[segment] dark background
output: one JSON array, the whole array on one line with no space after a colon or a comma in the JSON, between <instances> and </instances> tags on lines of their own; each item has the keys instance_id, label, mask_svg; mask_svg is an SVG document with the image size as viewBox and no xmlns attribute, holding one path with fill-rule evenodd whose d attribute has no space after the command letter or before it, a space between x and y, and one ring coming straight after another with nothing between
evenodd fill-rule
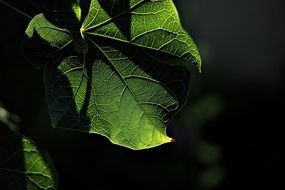
<instances>
[{"instance_id":1,"label":"dark background","mask_svg":"<svg viewBox=\"0 0 285 190\"><path fill-rule=\"evenodd\" d=\"M281 152L283 148L281 144L284 112L284 85L285 39L284 4L282 0L175 0L183 24L197 42L203 61L203 71L200 76L193 70L193 77L189 101L182 111L177 115L168 128L168 134L176 139L176 143L164 145L153 149L138 151L134 151L111 144L107 139L98 135L86 134L52 128L49 117L45 100L42 71L31 66L23 57L20 50L22 36L29 20L17 14L0 4L0 20L1 24L0 35L0 99L4 106L11 112L19 115L21 119L21 131L40 145L49 153L59 171L59 189L108 189L112 188L135 189L195 189L199 190L218 189L224 189L228 190L246 188L256 189L262 187L273 189L282 185ZM37 12L24 1L8 1L33 16Z\"/></svg>"}]
</instances>

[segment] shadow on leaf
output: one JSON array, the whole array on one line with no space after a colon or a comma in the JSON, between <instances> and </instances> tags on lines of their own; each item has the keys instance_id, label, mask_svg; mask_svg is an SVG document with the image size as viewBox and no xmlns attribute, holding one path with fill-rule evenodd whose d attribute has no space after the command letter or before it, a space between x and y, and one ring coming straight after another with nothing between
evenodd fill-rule
<instances>
[{"instance_id":1,"label":"shadow on leaf","mask_svg":"<svg viewBox=\"0 0 285 190\"><path fill-rule=\"evenodd\" d=\"M119 1L115 0L98 0L98 2L100 5L109 16L113 19L112 21L118 28L126 38L127 40L131 40L131 15L130 11L128 11L130 8L130 0Z\"/></svg>"},{"instance_id":2,"label":"shadow on leaf","mask_svg":"<svg viewBox=\"0 0 285 190\"><path fill-rule=\"evenodd\" d=\"M76 102L75 97L76 99L77 92L82 85L81 81L83 76L78 77L78 86L72 85L70 81L63 71L59 69L57 64L47 64L45 71L45 84L47 100L49 107L50 114L52 122L54 127L58 127L72 129L79 129L82 131L89 131L90 125L90 119L87 114L87 110L91 94L91 81L86 83L85 93L82 102ZM75 65L78 62L78 71L83 73L83 64L76 59ZM91 78L92 73L89 69L86 74ZM70 60L68 58L60 64L64 64Z\"/></svg>"},{"instance_id":3,"label":"shadow on leaf","mask_svg":"<svg viewBox=\"0 0 285 190\"><path fill-rule=\"evenodd\" d=\"M171 93L174 98L178 101L178 106L181 108L185 103L187 99L190 82L190 74L189 70L185 67L180 67L174 64L168 62L170 59L173 63L176 59L177 62L180 61L179 58L170 55L166 53L155 50L152 50L126 43L111 40L104 38L92 36L90 39L100 47L112 49L118 51L123 57L128 58L130 62L134 63L139 68L144 71L145 74L149 75L151 79L159 82L165 89ZM118 72L113 63L106 56L105 52L101 52L101 54L114 70Z\"/></svg>"}]
</instances>

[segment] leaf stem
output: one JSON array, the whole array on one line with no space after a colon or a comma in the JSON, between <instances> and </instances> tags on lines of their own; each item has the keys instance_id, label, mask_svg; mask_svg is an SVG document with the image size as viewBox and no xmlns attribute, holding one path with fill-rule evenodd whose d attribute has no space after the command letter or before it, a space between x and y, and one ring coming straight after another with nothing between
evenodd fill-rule
<instances>
[{"instance_id":1,"label":"leaf stem","mask_svg":"<svg viewBox=\"0 0 285 190\"><path fill-rule=\"evenodd\" d=\"M31 20L33 17L22 11L11 5L3 0L0 0L0 4L1 3L8 7L14 11Z\"/></svg>"}]
</instances>

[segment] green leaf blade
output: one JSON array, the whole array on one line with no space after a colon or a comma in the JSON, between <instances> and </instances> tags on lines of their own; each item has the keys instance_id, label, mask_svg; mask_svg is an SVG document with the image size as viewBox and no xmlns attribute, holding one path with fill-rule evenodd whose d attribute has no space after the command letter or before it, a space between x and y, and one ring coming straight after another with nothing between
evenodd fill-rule
<instances>
[{"instance_id":1,"label":"green leaf blade","mask_svg":"<svg viewBox=\"0 0 285 190\"><path fill-rule=\"evenodd\" d=\"M52 113L56 110L62 110L54 117L50 115L57 127L64 127L75 130L86 131L93 133L98 133L109 138L114 143L133 149L142 149L154 147L162 144L171 142L173 140L166 135L166 125L173 114L182 106L186 99L188 91L189 77L186 71L181 69L171 67L158 62L147 56L142 49L133 47L122 47L123 49L117 50L106 44L110 43L101 41L98 46L104 54L102 55L96 55L96 60L83 66L83 58L79 58L71 57L64 61L58 68L52 67L46 69L46 87L51 90L46 94L49 98L50 111ZM58 72L57 76L51 75ZM73 64L73 68L69 67Z\"/></svg>"},{"instance_id":2,"label":"green leaf blade","mask_svg":"<svg viewBox=\"0 0 285 190\"><path fill-rule=\"evenodd\" d=\"M32 141L26 137L15 134L7 128L1 126L0 129L1 132L0 137L0 189L6 190L7 189L20 190L49 189L47 190L57 189L57 173L48 155Z\"/></svg>"},{"instance_id":3,"label":"green leaf blade","mask_svg":"<svg viewBox=\"0 0 285 190\"><path fill-rule=\"evenodd\" d=\"M198 49L192 39L180 24L180 20L175 6L172 0L159 0L155 1L135 0L130 0L128 5L117 3L117 4L112 0L106 0L104 5L101 1L93 0L90 7L90 11L82 27L86 34L87 35L99 36L107 38L137 45L142 47L167 53L183 60L184 62L175 60L177 65L186 67L190 67L185 61L194 64L200 69L201 65L201 60ZM118 11L113 11L117 9Z\"/></svg>"},{"instance_id":4,"label":"green leaf blade","mask_svg":"<svg viewBox=\"0 0 285 190\"><path fill-rule=\"evenodd\" d=\"M43 14L39 14L33 18L25 32L25 33L29 38L33 37L35 32L44 40L52 46L59 48L64 46L71 41L71 35L69 31L65 29L56 26L46 19L44 15Z\"/></svg>"},{"instance_id":5,"label":"green leaf blade","mask_svg":"<svg viewBox=\"0 0 285 190\"><path fill-rule=\"evenodd\" d=\"M44 65L53 59L60 57L58 53L64 48L70 44L73 40L71 33L66 29L57 26L50 21L46 19L45 14L39 14L34 17L28 26L26 30L22 48L24 53L28 60L30 60L33 65L40 67Z\"/></svg>"},{"instance_id":6,"label":"green leaf blade","mask_svg":"<svg viewBox=\"0 0 285 190\"><path fill-rule=\"evenodd\" d=\"M59 42L70 38L74 48L67 51L61 51L65 46L57 48L63 53L56 57L52 54L48 54L49 60L45 66L45 84L49 110L53 126L91 133L97 133L107 137L113 143L136 150L150 148L173 141L166 133L166 128L174 114L183 106L187 99L189 89L190 77L189 66L196 65L200 70L201 60L197 47L192 39L182 27L175 7L172 0L128 0L124 1L106 0L91 0L89 12L85 18L80 28L76 11L72 10L74 26L68 25L66 20L62 20L61 25L53 24L63 30L68 30L70 37L60 37ZM46 38L46 43L53 47L55 42ZM73 5L67 5L68 11Z\"/></svg>"}]
</instances>

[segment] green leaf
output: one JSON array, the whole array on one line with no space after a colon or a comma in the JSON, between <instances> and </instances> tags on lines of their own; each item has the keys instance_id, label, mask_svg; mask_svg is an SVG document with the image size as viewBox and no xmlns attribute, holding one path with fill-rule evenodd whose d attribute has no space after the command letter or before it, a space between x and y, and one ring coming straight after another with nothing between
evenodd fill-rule
<instances>
[{"instance_id":1,"label":"green leaf","mask_svg":"<svg viewBox=\"0 0 285 190\"><path fill-rule=\"evenodd\" d=\"M92 133L98 133L108 137L114 143L134 149L139 149L148 148L172 141L172 139L166 136L165 127L168 121L175 111L181 107L187 96L189 81L189 75L185 70L164 65L146 56L145 52L140 49L132 47L124 47L125 50L116 50L109 46L105 46L102 50L107 58L102 55L97 55L95 62L84 62L84 58L74 57L70 57L64 60L57 69L54 65L48 65L45 72L45 83L47 90L48 102L52 120L54 126L70 128L75 130L88 131ZM136 55L131 57L127 54Z\"/></svg>"},{"instance_id":2,"label":"green leaf","mask_svg":"<svg viewBox=\"0 0 285 190\"><path fill-rule=\"evenodd\" d=\"M0 126L0 190L27 190L46 189L50 190L57 189L57 175L54 167L48 155L32 141L26 137L18 135L11 131L6 127Z\"/></svg>"},{"instance_id":3,"label":"green leaf","mask_svg":"<svg viewBox=\"0 0 285 190\"><path fill-rule=\"evenodd\" d=\"M92 133L97 133L107 137L114 143L133 149L142 149L154 147L174 140L166 135L166 127L170 119L184 104L187 98L190 78L188 69L192 64L200 68L201 62L200 56L196 46L191 38L182 27L175 7L172 0L127 0L123 1L107 0L92 0L90 5L89 12L81 25L70 27L67 20L45 18L41 23L44 29L44 21L53 26L59 35L56 35L47 28L42 31L41 42L54 46L55 42L62 44L57 46L57 50L61 53L57 56L50 56L45 68L45 86L49 109L53 126L65 128ZM39 32L34 26L32 32L25 32L31 39ZM68 22L78 23L76 13L70 4L71 12L76 16ZM69 46L71 37L73 46ZM39 23L35 18L32 22ZM87 11L81 8L82 12Z\"/></svg>"},{"instance_id":4,"label":"green leaf","mask_svg":"<svg viewBox=\"0 0 285 190\"><path fill-rule=\"evenodd\" d=\"M39 67L49 62L53 62L60 58L60 51L70 44L73 40L71 32L66 29L57 26L49 21L45 18L44 14L39 14L32 19L25 32L25 36L23 46L23 51L27 58L35 65Z\"/></svg>"},{"instance_id":5,"label":"green leaf","mask_svg":"<svg viewBox=\"0 0 285 190\"><path fill-rule=\"evenodd\" d=\"M181 58L186 61L196 64L200 69L201 59L198 50L192 39L182 27L179 18L177 11L172 1L173 0L127 0L123 1L109 0L92 0L89 13L84 22L81 28L81 31L88 35L101 37L132 44L149 49L165 52L176 56L175 64L180 64L177 58ZM179 66L188 66L184 64Z\"/></svg>"}]
</instances>

